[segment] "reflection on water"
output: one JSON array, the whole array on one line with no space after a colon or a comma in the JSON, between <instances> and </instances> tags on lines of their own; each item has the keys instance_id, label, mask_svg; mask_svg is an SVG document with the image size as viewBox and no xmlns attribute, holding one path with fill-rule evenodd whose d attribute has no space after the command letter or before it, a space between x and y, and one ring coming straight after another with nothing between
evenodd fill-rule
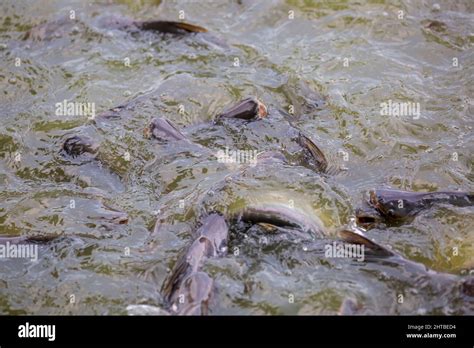
<instances>
[{"instance_id":1,"label":"reflection on water","mask_svg":"<svg viewBox=\"0 0 474 348\"><path fill-rule=\"evenodd\" d=\"M233 225L228 250L240 250L221 258L209 259L204 268L217 282L215 314L336 314L346 298L356 299L361 314L474 314L474 302L459 291L459 283L444 279L447 273L464 277L472 274L474 255L473 209L442 205L423 212L408 224L380 226L367 232L370 237L412 260L445 274L429 274L396 262L361 262L324 258L324 246L334 240L334 231L348 224L370 189L387 186L414 191L454 190L473 191L473 110L472 99L474 3L467 1L412 2L406 1L245 1L100 1L8 1L1 4L0 47L2 121L0 127L0 231L2 235L61 234L54 242L39 245L39 261L1 260L0 314L125 314L127 306L146 305L146 313L163 313L163 299L158 291L181 251L189 245L199 217L206 211L217 210L229 213L252 198L275 200L275 195L304 207L319 218L326 232L323 238L299 239L283 234L269 234L260 226ZM123 31L110 27L110 15L118 18L184 20L207 28L210 33L179 37ZM251 167L241 175L242 166L217 162L215 154L226 148L245 151L279 151L290 162ZM268 106L268 117L257 122L211 122L224 108L248 96L256 96ZM321 176L302 162L293 129L303 130L323 151L335 172ZM162 143L145 137L143 131L154 116L171 119L192 142ZM96 154L68 158L59 153L64 140L74 135L86 136L101 145ZM56 104L64 102L93 103L97 115L118 106L114 117L91 118L89 113L57 112ZM380 112L384 103L419 105L419 112ZM157 220L160 228L152 234Z\"/></svg>"}]
</instances>

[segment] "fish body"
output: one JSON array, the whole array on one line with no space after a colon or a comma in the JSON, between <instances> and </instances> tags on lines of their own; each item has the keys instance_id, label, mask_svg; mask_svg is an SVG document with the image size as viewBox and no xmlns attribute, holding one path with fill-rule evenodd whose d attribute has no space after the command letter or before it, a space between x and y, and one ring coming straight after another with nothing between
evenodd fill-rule
<instances>
[{"instance_id":1,"label":"fish body","mask_svg":"<svg viewBox=\"0 0 474 348\"><path fill-rule=\"evenodd\" d=\"M474 194L464 192L448 191L426 192L428 193L418 192L412 192L388 189L378 189L370 193L370 204L385 218L389 220L398 220L414 216L423 210L429 209L436 204L448 204L462 207L474 205Z\"/></svg>"},{"instance_id":2,"label":"fish body","mask_svg":"<svg viewBox=\"0 0 474 348\"><path fill-rule=\"evenodd\" d=\"M193 315L208 314L209 302L212 296L214 289L214 282L211 277L202 271L202 267L207 259L225 255L227 250L228 228L226 221L221 215L213 213L204 218L202 226L196 232L197 237L190 246L180 257L174 267L170 275L165 281L162 288L162 293L172 312L179 315Z\"/></svg>"}]
</instances>

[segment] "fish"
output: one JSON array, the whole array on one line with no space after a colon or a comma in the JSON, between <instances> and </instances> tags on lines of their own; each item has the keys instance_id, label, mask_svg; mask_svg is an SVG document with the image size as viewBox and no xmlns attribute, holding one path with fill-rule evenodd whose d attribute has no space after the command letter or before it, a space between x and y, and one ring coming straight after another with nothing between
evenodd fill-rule
<instances>
[{"instance_id":1,"label":"fish","mask_svg":"<svg viewBox=\"0 0 474 348\"><path fill-rule=\"evenodd\" d=\"M254 97L249 97L239 102L235 105L227 109L217 116L216 119L229 118L235 118L249 120L257 119L261 119L265 118L268 114L267 107L260 101Z\"/></svg>"},{"instance_id":2,"label":"fish","mask_svg":"<svg viewBox=\"0 0 474 348\"><path fill-rule=\"evenodd\" d=\"M379 257L389 257L396 256L394 252L379 244L373 241L366 237L362 231L357 229L352 230L346 229L342 229L338 231L338 236L345 242L350 244L354 244L363 245L367 251Z\"/></svg>"},{"instance_id":3,"label":"fish","mask_svg":"<svg viewBox=\"0 0 474 348\"><path fill-rule=\"evenodd\" d=\"M145 137L149 138L153 138L160 141L172 140L184 140L189 141L186 137L173 123L166 118L162 117L157 117L152 120L148 127L145 128L144 133Z\"/></svg>"},{"instance_id":4,"label":"fish","mask_svg":"<svg viewBox=\"0 0 474 348\"><path fill-rule=\"evenodd\" d=\"M99 144L91 138L87 136L77 135L73 135L75 136L68 137L64 142L62 146L62 150L68 155L74 158L83 154L86 153L94 155L96 154L99 148Z\"/></svg>"},{"instance_id":5,"label":"fish","mask_svg":"<svg viewBox=\"0 0 474 348\"><path fill-rule=\"evenodd\" d=\"M297 138L298 143L306 152L309 159L313 161L315 170L324 173L328 170L328 162L325 155L313 141L308 137L301 132L300 132Z\"/></svg>"},{"instance_id":6,"label":"fish","mask_svg":"<svg viewBox=\"0 0 474 348\"><path fill-rule=\"evenodd\" d=\"M258 199L250 200L245 207L237 209L229 219L237 217L243 221L260 225L264 230L273 234L277 232L284 232L295 238L305 237L301 232L320 238L334 237L343 243L360 245L364 246L364 254L368 262L381 262L385 265L390 265L402 269L405 273L420 275L420 281L427 278L436 279L441 283L453 285L459 288L461 292L467 296L472 292L473 281L455 274L441 273L430 269L423 264L408 259L391 248L375 241L368 237L364 231L356 226L337 228L334 234L327 230L322 223L318 212L312 211L310 207L305 208L301 203L301 199L298 199L299 205L291 207L287 205L277 203L278 199L274 197L263 198L259 194Z\"/></svg>"},{"instance_id":7,"label":"fish","mask_svg":"<svg viewBox=\"0 0 474 348\"><path fill-rule=\"evenodd\" d=\"M422 192L413 192L390 189L378 189L370 192L369 205L374 208L377 213L385 220L390 221L399 221L416 216L421 211L428 209L437 204L448 204L460 207L474 206L474 194L466 192L450 191ZM369 216L364 216L364 211L359 211L360 218L368 220Z\"/></svg>"},{"instance_id":8,"label":"fish","mask_svg":"<svg viewBox=\"0 0 474 348\"><path fill-rule=\"evenodd\" d=\"M316 110L321 109L325 102L324 98L312 88L310 82L300 76L291 75L287 78L287 82L282 87L282 92L285 97L294 110L289 116L292 118L296 117L300 117L307 114L313 114Z\"/></svg>"},{"instance_id":9,"label":"fish","mask_svg":"<svg viewBox=\"0 0 474 348\"><path fill-rule=\"evenodd\" d=\"M356 208L355 213L356 221L357 225L366 229L370 229L377 224L383 222L383 218L375 208L364 203L363 207Z\"/></svg>"},{"instance_id":10,"label":"fish","mask_svg":"<svg viewBox=\"0 0 474 348\"><path fill-rule=\"evenodd\" d=\"M208 30L200 26L184 22L161 20L144 21L134 20L130 18L116 15L106 15L93 22L96 29L113 29L131 32L142 31L149 31L164 34L169 34L177 36L181 36L200 33L207 33ZM36 25L25 33L22 40L43 41L48 41L55 38L59 38L81 31L85 31L87 25L79 20L73 20L67 17L60 17L58 19Z\"/></svg>"},{"instance_id":11,"label":"fish","mask_svg":"<svg viewBox=\"0 0 474 348\"><path fill-rule=\"evenodd\" d=\"M324 234L321 222L317 218L312 217L300 210L287 206L289 205L274 203L270 203L266 204L250 204L243 209L238 215L239 219L246 222L250 222L255 224L262 223L270 224L274 226L288 228L297 228L306 233L316 236L321 236Z\"/></svg>"},{"instance_id":12,"label":"fish","mask_svg":"<svg viewBox=\"0 0 474 348\"><path fill-rule=\"evenodd\" d=\"M195 233L196 237L191 245L179 258L168 278L164 282L161 291L168 306L173 314L182 315L205 315L209 313L209 305L214 289L214 281L210 276L201 270L206 259L213 258L225 255L227 251L227 244L229 229L226 221L220 214L212 213L203 218L202 226Z\"/></svg>"},{"instance_id":13,"label":"fish","mask_svg":"<svg viewBox=\"0 0 474 348\"><path fill-rule=\"evenodd\" d=\"M171 21L156 20L154 21L138 21L132 22L138 29L148 31L153 31L163 33L178 35L184 35L194 33L204 33L208 32L208 30L200 26L188 23Z\"/></svg>"}]
</instances>

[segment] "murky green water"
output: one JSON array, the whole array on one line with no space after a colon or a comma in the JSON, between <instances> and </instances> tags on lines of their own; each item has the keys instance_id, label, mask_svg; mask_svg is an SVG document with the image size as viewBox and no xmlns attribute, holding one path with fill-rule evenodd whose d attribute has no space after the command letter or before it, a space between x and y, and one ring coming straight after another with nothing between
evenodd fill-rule
<instances>
[{"instance_id":1,"label":"murky green water","mask_svg":"<svg viewBox=\"0 0 474 348\"><path fill-rule=\"evenodd\" d=\"M216 281L218 290L212 310L213 314L336 314L344 298L355 298L365 314L474 314L474 302L460 293L457 285L440 282L437 276L427 277L390 263L324 258L324 244L333 242L333 232L348 223L369 189L384 186L416 191L451 190L474 191L473 160L474 4L470 1L278 1L90 1L3 1L0 7L0 83L1 87L0 162L0 231L2 235L58 234L63 237L39 247L39 261L0 259L0 314L126 314L128 304L164 305L159 290L182 249L186 248L203 208L226 211L233 203L247 200L250 193L264 199L270 192L315 210L327 229L327 238L310 241L283 240L271 235L262 244L262 230L244 234L236 225L232 229L227 257L210 260L204 268ZM439 206L419 214L413 222L399 226L382 226L367 233L381 244L390 246L406 257L439 272L468 276L474 265L474 209ZM324 177L297 162L289 165L274 164L254 169L230 182L223 179L238 169L218 163L212 155L191 145L159 144L143 136L143 129L155 115L172 119L190 139L216 152L221 149L278 150L291 157L296 145L288 136L288 119L317 143L335 167L346 169ZM111 14L143 20L160 19L177 20L182 10L186 21L206 27L213 36L200 35L178 39L149 33L133 34L100 26L101 18ZM215 125L209 122L226 107L249 95L259 97L269 108L269 118L258 122ZM57 115L56 102L94 102L98 114L141 96L120 119L94 123L85 115ZM74 134L85 134L101 141L99 160L74 161L59 154L63 140ZM390 101L420 103L420 116L381 116L381 103ZM24 39L26 32L37 24L59 21L59 25L45 40ZM298 87L298 77L326 99L317 109L304 106L309 91ZM117 223L115 210L128 214L128 224ZM164 223L159 233L151 234L158 217ZM69 18L72 9L76 14L72 26ZM295 106L294 116L288 114L290 104Z\"/></svg>"}]
</instances>

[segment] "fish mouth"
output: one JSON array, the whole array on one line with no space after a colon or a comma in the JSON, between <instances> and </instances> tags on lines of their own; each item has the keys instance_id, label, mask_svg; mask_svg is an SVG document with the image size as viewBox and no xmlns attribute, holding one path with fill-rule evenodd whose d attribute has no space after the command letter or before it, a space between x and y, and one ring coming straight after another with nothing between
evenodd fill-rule
<instances>
[{"instance_id":1,"label":"fish mouth","mask_svg":"<svg viewBox=\"0 0 474 348\"><path fill-rule=\"evenodd\" d=\"M260 101L257 98L252 97L244 99L235 105L229 108L216 117L219 118L236 118L248 120L265 118L268 114L267 107Z\"/></svg>"},{"instance_id":2,"label":"fish mouth","mask_svg":"<svg viewBox=\"0 0 474 348\"><path fill-rule=\"evenodd\" d=\"M99 149L99 144L97 143L91 138L87 136L82 136L76 135L71 137L67 138L63 144L62 148L65 153L74 158L86 153L93 155L97 153Z\"/></svg>"},{"instance_id":3,"label":"fish mouth","mask_svg":"<svg viewBox=\"0 0 474 348\"><path fill-rule=\"evenodd\" d=\"M358 208L355 213L357 225L367 228L372 226L382 221L382 216L381 218L379 211L372 207L365 207L363 208Z\"/></svg>"}]
</instances>

